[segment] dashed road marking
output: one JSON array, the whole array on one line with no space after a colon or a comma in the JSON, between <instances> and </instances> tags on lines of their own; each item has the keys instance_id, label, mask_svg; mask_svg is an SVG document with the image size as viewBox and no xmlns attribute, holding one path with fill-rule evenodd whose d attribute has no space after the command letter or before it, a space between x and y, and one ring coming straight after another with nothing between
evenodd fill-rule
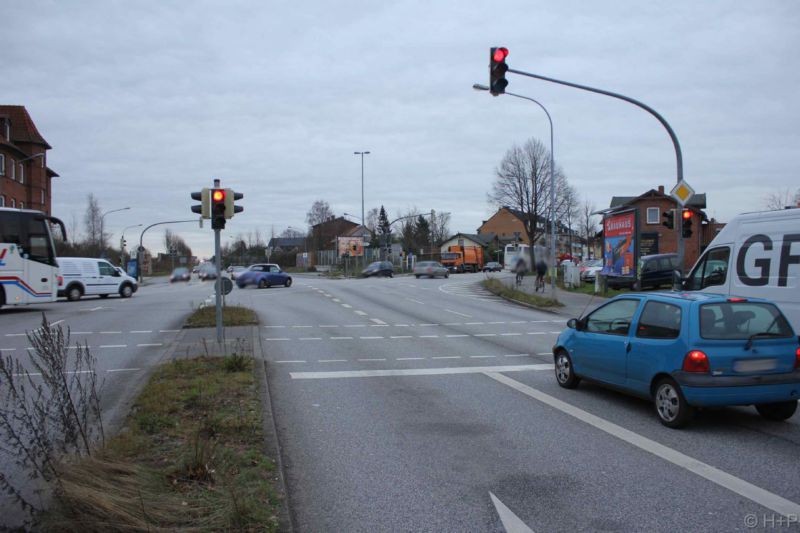
<instances>
[{"instance_id":1,"label":"dashed road marking","mask_svg":"<svg viewBox=\"0 0 800 533\"><path fill-rule=\"evenodd\" d=\"M492 337L497 336L497 334L491 333L485 333L481 334L475 334L472 336L479 337Z\"/></svg>"},{"instance_id":2,"label":"dashed road marking","mask_svg":"<svg viewBox=\"0 0 800 533\"><path fill-rule=\"evenodd\" d=\"M369 319L377 325L385 326L389 325L388 324L380 319L374 318Z\"/></svg>"},{"instance_id":3,"label":"dashed road marking","mask_svg":"<svg viewBox=\"0 0 800 533\"><path fill-rule=\"evenodd\" d=\"M343 362L347 362L347 360L345 359L325 359L321 360L318 360L319 363L324 363Z\"/></svg>"},{"instance_id":4,"label":"dashed road marking","mask_svg":"<svg viewBox=\"0 0 800 533\"><path fill-rule=\"evenodd\" d=\"M354 313L359 315L362 316L366 316L367 314L366 312L358 310L355 310Z\"/></svg>"},{"instance_id":5,"label":"dashed road marking","mask_svg":"<svg viewBox=\"0 0 800 533\"><path fill-rule=\"evenodd\" d=\"M463 317L470 318L471 318L471 315L469 315L455 311L454 311L447 309L443 309L447 312L458 315Z\"/></svg>"},{"instance_id":6,"label":"dashed road marking","mask_svg":"<svg viewBox=\"0 0 800 533\"><path fill-rule=\"evenodd\" d=\"M384 339L384 337L380 336L361 336L360 339L365 340L369 340Z\"/></svg>"},{"instance_id":7,"label":"dashed road marking","mask_svg":"<svg viewBox=\"0 0 800 533\"><path fill-rule=\"evenodd\" d=\"M350 309L352 308L352 306L348 304L341 304L342 307Z\"/></svg>"},{"instance_id":8,"label":"dashed road marking","mask_svg":"<svg viewBox=\"0 0 800 533\"><path fill-rule=\"evenodd\" d=\"M137 347L154 347L163 346L163 343L146 343L142 344L137 344Z\"/></svg>"},{"instance_id":9,"label":"dashed road marking","mask_svg":"<svg viewBox=\"0 0 800 533\"><path fill-rule=\"evenodd\" d=\"M411 301L420 305L425 305L425 303L421 301L415 299L409 298L405 298L410 301Z\"/></svg>"},{"instance_id":10,"label":"dashed road marking","mask_svg":"<svg viewBox=\"0 0 800 533\"><path fill-rule=\"evenodd\" d=\"M152 330L135 330L130 332L130 333L135 334L139 334L152 333Z\"/></svg>"},{"instance_id":11,"label":"dashed road marking","mask_svg":"<svg viewBox=\"0 0 800 533\"><path fill-rule=\"evenodd\" d=\"M321 337L302 337L298 339L302 341L311 341L322 340Z\"/></svg>"},{"instance_id":12,"label":"dashed road marking","mask_svg":"<svg viewBox=\"0 0 800 533\"><path fill-rule=\"evenodd\" d=\"M304 360L277 360L279 361L275 361L275 363L306 363L306 361Z\"/></svg>"},{"instance_id":13,"label":"dashed road marking","mask_svg":"<svg viewBox=\"0 0 800 533\"><path fill-rule=\"evenodd\" d=\"M307 372L291 372L289 376L293 379L330 379L364 377L418 376L483 373L489 375L491 373L525 371L541 371L554 369L552 364L532 364L526 365L475 366L459 367L432 368L367 370L347 371ZM359 359L359 361L385 361L385 359Z\"/></svg>"},{"instance_id":14,"label":"dashed road marking","mask_svg":"<svg viewBox=\"0 0 800 533\"><path fill-rule=\"evenodd\" d=\"M335 337L329 337L333 340L352 340L353 338L354 337L346 336L337 336Z\"/></svg>"},{"instance_id":15,"label":"dashed road marking","mask_svg":"<svg viewBox=\"0 0 800 533\"><path fill-rule=\"evenodd\" d=\"M124 348L128 346L126 345L101 345L97 347L101 349L114 348Z\"/></svg>"},{"instance_id":16,"label":"dashed road marking","mask_svg":"<svg viewBox=\"0 0 800 533\"><path fill-rule=\"evenodd\" d=\"M270 338L268 337L264 339L268 341L288 341L291 339L287 338Z\"/></svg>"},{"instance_id":17,"label":"dashed road marking","mask_svg":"<svg viewBox=\"0 0 800 533\"><path fill-rule=\"evenodd\" d=\"M390 336L391 339L405 339L412 338L414 337L409 335L407 336L403 335L405 336Z\"/></svg>"}]
</instances>

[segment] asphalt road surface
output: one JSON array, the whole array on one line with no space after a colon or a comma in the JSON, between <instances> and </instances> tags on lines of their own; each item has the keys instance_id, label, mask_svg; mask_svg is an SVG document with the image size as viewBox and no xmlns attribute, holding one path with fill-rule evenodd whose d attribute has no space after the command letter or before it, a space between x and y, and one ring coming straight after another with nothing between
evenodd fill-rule
<instances>
[{"instance_id":1,"label":"asphalt road surface","mask_svg":"<svg viewBox=\"0 0 800 533\"><path fill-rule=\"evenodd\" d=\"M649 403L583 382L576 391L560 390L553 377L551 348L568 317L516 306L484 292L479 285L482 274L432 280L401 276L390 279L331 280L297 275L291 288L235 289L227 301L253 307L261 316L260 334L287 480L292 518L296 531L702 531L797 530L800 511L800 414L783 424L762 420L751 407L701 411L689 428L678 431L661 427ZM212 284L193 283L186 285L150 284L129 299L94 299L0 312L0 349L4 355L22 355L28 343L22 333L39 325L40 311L70 327L74 338L88 341L107 380L106 409L117 410L149 365L158 363L173 341L185 316L212 292Z\"/></svg>"}]
</instances>

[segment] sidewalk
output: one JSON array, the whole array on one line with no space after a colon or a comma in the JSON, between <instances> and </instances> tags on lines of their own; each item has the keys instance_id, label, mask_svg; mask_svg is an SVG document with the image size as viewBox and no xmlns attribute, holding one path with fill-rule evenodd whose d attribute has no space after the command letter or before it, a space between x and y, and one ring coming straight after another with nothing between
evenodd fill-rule
<instances>
[{"instance_id":1,"label":"sidewalk","mask_svg":"<svg viewBox=\"0 0 800 533\"><path fill-rule=\"evenodd\" d=\"M557 288L556 291L556 299L564 305L560 307L551 308L551 310L567 318L579 318L600 305L607 299L599 295L589 295ZM548 297L552 297L552 289L550 283L546 284L544 293L540 292L535 293L534 288L535 276L528 275L523 278L523 282L520 289L528 293Z\"/></svg>"}]
</instances>

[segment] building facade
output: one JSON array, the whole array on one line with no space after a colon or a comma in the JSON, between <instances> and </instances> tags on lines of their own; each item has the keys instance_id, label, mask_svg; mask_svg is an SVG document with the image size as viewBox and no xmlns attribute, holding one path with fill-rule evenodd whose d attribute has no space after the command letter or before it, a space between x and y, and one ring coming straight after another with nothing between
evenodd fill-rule
<instances>
[{"instance_id":1,"label":"building facade","mask_svg":"<svg viewBox=\"0 0 800 533\"><path fill-rule=\"evenodd\" d=\"M0 207L39 210L51 215L51 180L59 175L47 167L47 152L51 147L40 134L24 106L0 105Z\"/></svg>"}]
</instances>

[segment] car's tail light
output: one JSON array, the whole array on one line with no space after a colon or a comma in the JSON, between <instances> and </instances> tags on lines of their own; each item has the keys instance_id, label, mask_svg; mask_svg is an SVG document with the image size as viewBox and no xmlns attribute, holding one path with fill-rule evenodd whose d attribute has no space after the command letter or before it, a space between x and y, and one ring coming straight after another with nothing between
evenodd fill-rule
<instances>
[{"instance_id":1,"label":"car's tail light","mask_svg":"<svg viewBox=\"0 0 800 533\"><path fill-rule=\"evenodd\" d=\"M688 372L709 372L710 367L707 355L703 352L698 350L692 350L686 354L683 363L682 370Z\"/></svg>"},{"instance_id":2,"label":"car's tail light","mask_svg":"<svg viewBox=\"0 0 800 533\"><path fill-rule=\"evenodd\" d=\"M800 369L800 348L798 348L796 349L795 358L796 356L795 363L795 369Z\"/></svg>"},{"instance_id":3,"label":"car's tail light","mask_svg":"<svg viewBox=\"0 0 800 533\"><path fill-rule=\"evenodd\" d=\"M746 298L736 297L732 297L727 299L727 301L731 303L740 303L747 302L747 300Z\"/></svg>"},{"instance_id":4,"label":"car's tail light","mask_svg":"<svg viewBox=\"0 0 800 533\"><path fill-rule=\"evenodd\" d=\"M62 286L63 284L63 276L59 275L57 278L58 286Z\"/></svg>"}]
</instances>

